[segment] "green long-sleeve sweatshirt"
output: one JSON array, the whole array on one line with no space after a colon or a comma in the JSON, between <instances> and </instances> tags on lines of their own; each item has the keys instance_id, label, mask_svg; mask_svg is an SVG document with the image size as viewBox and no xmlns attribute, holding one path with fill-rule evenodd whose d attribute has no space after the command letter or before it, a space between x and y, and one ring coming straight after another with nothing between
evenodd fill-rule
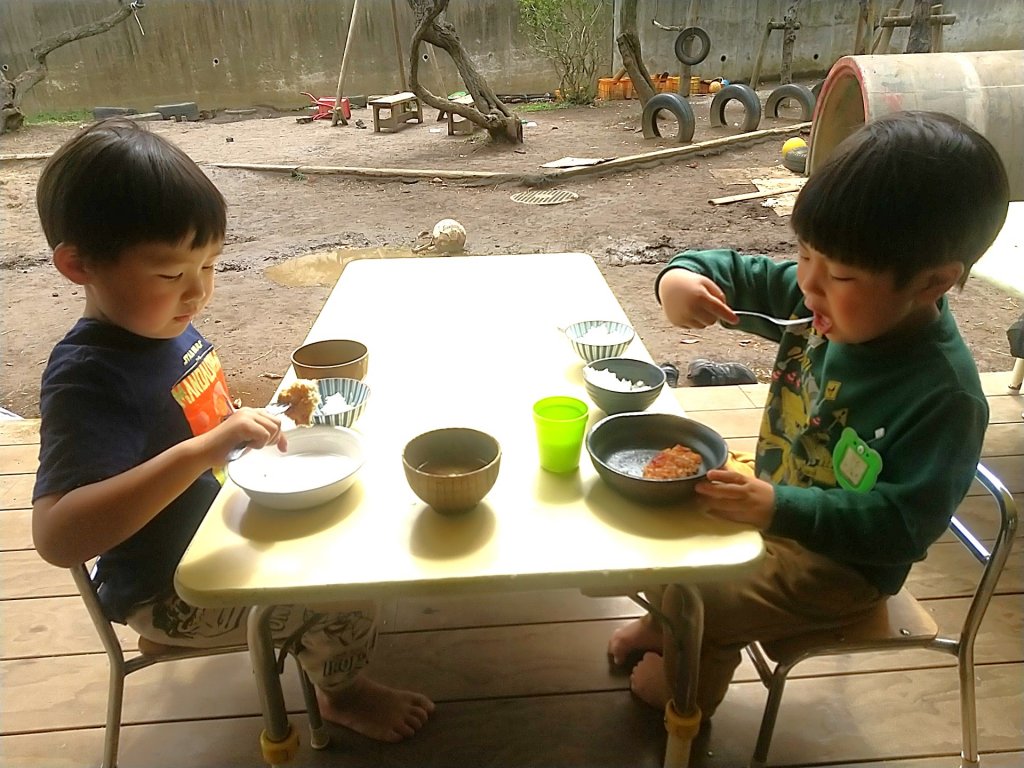
<instances>
[{"instance_id":1,"label":"green long-sleeve sweatshirt","mask_svg":"<svg viewBox=\"0 0 1024 768\"><path fill-rule=\"evenodd\" d=\"M756 449L757 476L776 484L775 514L767 533L792 538L808 548L855 568L884 593L896 594L914 562L923 559L929 546L941 535L971 483L980 455L989 413L975 365L943 297L939 304L940 317L928 326L900 336L889 336L862 344L833 343L809 326L786 329L744 316L738 328L780 342ZM682 267L706 276L722 288L731 307L788 318L809 316L796 280L796 264L722 250L680 253L662 272ZM883 465L872 488L849 491L838 483L832 453L847 459L846 441L839 441L847 427L880 456Z\"/></svg>"}]
</instances>

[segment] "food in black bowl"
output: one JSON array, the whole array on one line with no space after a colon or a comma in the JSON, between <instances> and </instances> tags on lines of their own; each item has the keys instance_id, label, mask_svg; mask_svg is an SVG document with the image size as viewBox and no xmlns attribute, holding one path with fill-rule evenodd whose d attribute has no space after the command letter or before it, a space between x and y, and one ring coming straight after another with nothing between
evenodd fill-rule
<instances>
[{"instance_id":1,"label":"food in black bowl","mask_svg":"<svg viewBox=\"0 0 1024 768\"><path fill-rule=\"evenodd\" d=\"M602 479L622 495L643 503L661 504L688 498L693 494L696 483L703 478L708 470L723 467L728 457L728 449L724 439L712 429L698 422L677 415L654 413L624 413L607 417L594 425L586 439L586 447L595 468ZM697 455L690 463L687 451L681 449L688 449Z\"/></svg>"}]
</instances>

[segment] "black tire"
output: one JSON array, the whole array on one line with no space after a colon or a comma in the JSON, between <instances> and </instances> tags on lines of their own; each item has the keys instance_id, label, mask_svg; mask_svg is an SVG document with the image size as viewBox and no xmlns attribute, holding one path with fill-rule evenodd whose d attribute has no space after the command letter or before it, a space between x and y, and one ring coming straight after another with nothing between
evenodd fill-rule
<instances>
[{"instance_id":1,"label":"black tire","mask_svg":"<svg viewBox=\"0 0 1024 768\"><path fill-rule=\"evenodd\" d=\"M719 127L725 125L724 111L727 103L734 100L740 102L746 113L739 131L743 133L756 130L761 120L762 114L761 103L755 91L749 85L738 83L733 83L721 89L714 97L710 106L710 125Z\"/></svg>"},{"instance_id":2,"label":"black tire","mask_svg":"<svg viewBox=\"0 0 1024 768\"><path fill-rule=\"evenodd\" d=\"M802 174L806 174L806 166L808 154L808 147L798 147L791 150L783 156L782 161L783 166L795 173Z\"/></svg>"},{"instance_id":3,"label":"black tire","mask_svg":"<svg viewBox=\"0 0 1024 768\"><path fill-rule=\"evenodd\" d=\"M764 110L769 117L778 118L779 104L786 99L793 99L801 106L801 121L809 121L813 114L816 98L811 89L803 85L797 84L784 84L771 91L765 103Z\"/></svg>"},{"instance_id":4,"label":"black tire","mask_svg":"<svg viewBox=\"0 0 1024 768\"><path fill-rule=\"evenodd\" d=\"M707 57L710 52L711 43L709 35L702 27L687 27L677 36L674 46L674 51L678 60L685 65L695 65L700 63ZM691 38L701 42L698 51L691 55L687 55L687 44Z\"/></svg>"},{"instance_id":5,"label":"black tire","mask_svg":"<svg viewBox=\"0 0 1024 768\"><path fill-rule=\"evenodd\" d=\"M811 87L811 91L814 96L816 101L820 97L820 93L822 88L824 84L824 80L818 82Z\"/></svg>"},{"instance_id":6,"label":"black tire","mask_svg":"<svg viewBox=\"0 0 1024 768\"><path fill-rule=\"evenodd\" d=\"M676 139L678 143L687 143L692 140L695 130L695 117L691 106L688 101L675 93L662 93L656 95L649 100L643 108L642 119L643 134L645 138L661 138L657 125L658 114L663 111L669 111L676 119L679 125L679 131Z\"/></svg>"}]
</instances>

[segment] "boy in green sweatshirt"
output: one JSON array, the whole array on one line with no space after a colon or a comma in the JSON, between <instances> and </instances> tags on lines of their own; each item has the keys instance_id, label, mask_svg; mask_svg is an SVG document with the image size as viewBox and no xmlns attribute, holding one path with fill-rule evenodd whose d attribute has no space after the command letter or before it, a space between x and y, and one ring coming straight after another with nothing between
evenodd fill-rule
<instances>
[{"instance_id":1,"label":"boy in green sweatshirt","mask_svg":"<svg viewBox=\"0 0 1024 768\"><path fill-rule=\"evenodd\" d=\"M766 554L757 571L739 581L700 585L705 614L697 701L706 722L724 697L745 645L850 623L901 588L911 567L942 533L972 482L989 416L976 367L952 317L945 294L954 286L963 286L972 266L997 236L1007 214L1009 191L1006 173L996 151L984 137L951 116L924 112L903 112L872 121L855 133L808 179L795 204L791 222L799 243L796 263L720 250L681 253L659 275L655 291L669 321L683 328L702 328L719 321L780 342L751 473L714 469L697 488L714 515L755 526L764 533ZM661 625L650 614L615 631L608 650L616 664L643 654L630 679L635 695L661 709L671 697L664 674ZM787 318L808 318L808 324L781 328L765 321L734 314L736 308ZM648 601L660 604L660 588L647 591Z\"/></svg>"}]
</instances>

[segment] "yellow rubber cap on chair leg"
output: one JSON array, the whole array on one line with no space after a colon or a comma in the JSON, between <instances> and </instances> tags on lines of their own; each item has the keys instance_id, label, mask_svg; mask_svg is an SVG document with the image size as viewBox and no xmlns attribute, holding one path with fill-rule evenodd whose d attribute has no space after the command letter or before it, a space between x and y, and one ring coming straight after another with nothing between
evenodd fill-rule
<instances>
[{"instance_id":1,"label":"yellow rubber cap on chair leg","mask_svg":"<svg viewBox=\"0 0 1024 768\"><path fill-rule=\"evenodd\" d=\"M666 705L664 721L667 733L688 742L693 740L699 732L701 721L701 710L696 706L693 713L690 717L679 714L674 705L674 701L670 700Z\"/></svg>"},{"instance_id":2,"label":"yellow rubber cap on chair leg","mask_svg":"<svg viewBox=\"0 0 1024 768\"><path fill-rule=\"evenodd\" d=\"M299 751L299 739L297 730L289 722L289 732L285 739L280 741L270 741L265 730L261 732L260 739L261 750L265 761L271 765L279 765L291 761Z\"/></svg>"}]
</instances>

